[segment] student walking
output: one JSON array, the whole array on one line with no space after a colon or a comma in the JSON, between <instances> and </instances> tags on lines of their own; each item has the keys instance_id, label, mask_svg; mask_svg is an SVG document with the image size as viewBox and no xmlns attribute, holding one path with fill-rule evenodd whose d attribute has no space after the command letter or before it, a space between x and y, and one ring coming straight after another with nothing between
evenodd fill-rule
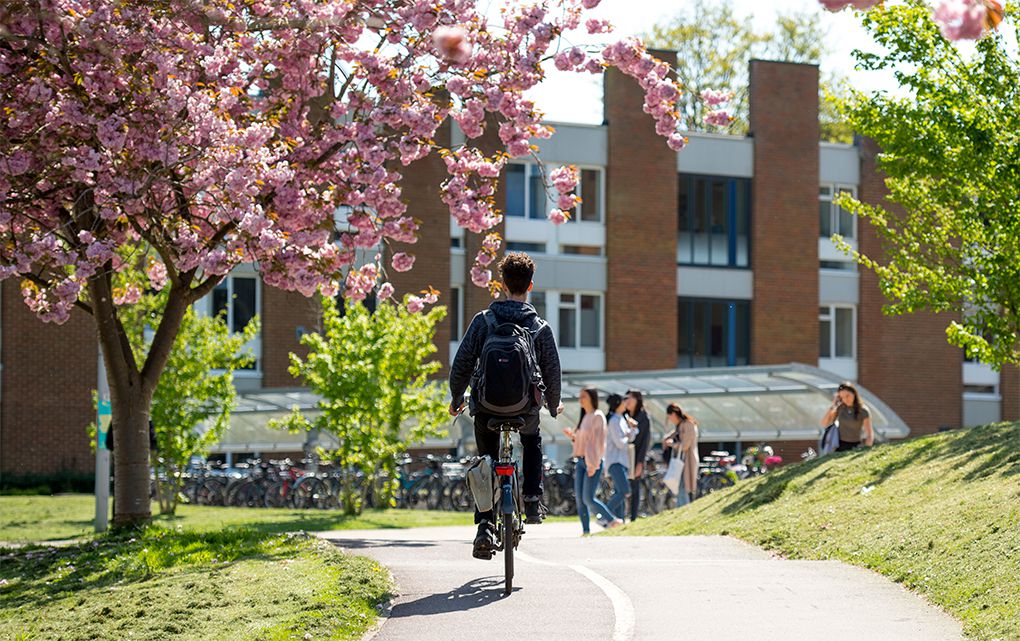
<instances>
[{"instance_id":1,"label":"student walking","mask_svg":"<svg viewBox=\"0 0 1020 641\"><path fill-rule=\"evenodd\" d=\"M631 480L630 518L632 522L638 518L641 499L641 481L644 471L645 460L647 456L651 439L650 419L643 405L643 396L641 392L636 390L629 390L625 398L626 416L635 421L638 431L634 441L635 451L635 465L630 474Z\"/></svg>"},{"instance_id":2,"label":"student walking","mask_svg":"<svg viewBox=\"0 0 1020 641\"><path fill-rule=\"evenodd\" d=\"M672 457L681 457L684 462L681 478L680 488L676 500L676 508L685 505L694 500L697 487L697 481L700 456L698 449L699 428L696 419L685 413L678 404L672 403L667 408L667 421L674 428L663 440L663 452L670 451Z\"/></svg>"},{"instance_id":3,"label":"student walking","mask_svg":"<svg viewBox=\"0 0 1020 641\"><path fill-rule=\"evenodd\" d=\"M623 523L609 508L595 496L601 479L606 442L607 422L605 415L598 407L598 392L593 388L584 388L580 395L581 415L576 429L564 428L563 433L573 441L573 454L576 458L575 475L575 494L578 514L584 535L590 534L590 519L593 515L604 527L614 527Z\"/></svg>"},{"instance_id":4,"label":"student walking","mask_svg":"<svg viewBox=\"0 0 1020 641\"><path fill-rule=\"evenodd\" d=\"M849 382L843 382L838 388L832 404L822 419L821 426L826 427L834 423L838 424L839 440L839 445L836 451L848 451L860 446L862 442L869 447L873 445L874 439L874 433L869 409L864 405L855 386Z\"/></svg>"},{"instance_id":5,"label":"student walking","mask_svg":"<svg viewBox=\"0 0 1020 641\"><path fill-rule=\"evenodd\" d=\"M613 493L607 504L612 513L622 517L626 512L627 498L630 494L630 486L629 475L631 462L629 448L638 433L637 427L631 425L624 415L625 409L624 397L613 393L607 400L607 411L609 415L607 429L605 463L612 481Z\"/></svg>"}]
</instances>

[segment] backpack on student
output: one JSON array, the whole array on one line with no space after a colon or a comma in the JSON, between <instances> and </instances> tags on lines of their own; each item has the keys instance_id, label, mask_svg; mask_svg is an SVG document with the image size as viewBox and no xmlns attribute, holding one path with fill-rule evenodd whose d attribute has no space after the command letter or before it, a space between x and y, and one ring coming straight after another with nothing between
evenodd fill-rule
<instances>
[{"instance_id":1,"label":"backpack on student","mask_svg":"<svg viewBox=\"0 0 1020 641\"><path fill-rule=\"evenodd\" d=\"M492 310L486 310L483 315L488 331L482 347L475 382L477 403L484 412L498 416L517 416L528 412L533 404L540 405L544 389L535 349L535 338L545 325L544 320L538 319L530 330L512 322L498 322Z\"/></svg>"}]
</instances>

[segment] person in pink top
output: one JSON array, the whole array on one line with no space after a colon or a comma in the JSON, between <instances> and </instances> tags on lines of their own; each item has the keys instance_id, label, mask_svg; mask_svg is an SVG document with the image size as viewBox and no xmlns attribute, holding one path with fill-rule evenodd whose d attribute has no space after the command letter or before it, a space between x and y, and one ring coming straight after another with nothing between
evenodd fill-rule
<instances>
[{"instance_id":1,"label":"person in pink top","mask_svg":"<svg viewBox=\"0 0 1020 641\"><path fill-rule=\"evenodd\" d=\"M606 505L595 496L600 483L606 446L607 426L606 416L598 407L598 392L593 388L584 388L580 394L581 416L576 429L564 428L563 433L573 441L573 455L576 459L575 474L575 494L578 514L581 522L584 536L590 534L590 517L594 516L604 527L614 527L624 523Z\"/></svg>"}]
</instances>

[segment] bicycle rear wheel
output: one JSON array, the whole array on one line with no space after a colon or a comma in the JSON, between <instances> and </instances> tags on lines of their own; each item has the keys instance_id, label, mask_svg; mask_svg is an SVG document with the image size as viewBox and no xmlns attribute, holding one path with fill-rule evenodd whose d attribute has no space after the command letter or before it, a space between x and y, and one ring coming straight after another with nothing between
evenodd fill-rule
<instances>
[{"instance_id":1,"label":"bicycle rear wheel","mask_svg":"<svg viewBox=\"0 0 1020 641\"><path fill-rule=\"evenodd\" d=\"M503 514L503 536L505 567L505 584L504 595L510 595L512 591L514 572L514 540L515 536L514 519L513 515Z\"/></svg>"}]
</instances>

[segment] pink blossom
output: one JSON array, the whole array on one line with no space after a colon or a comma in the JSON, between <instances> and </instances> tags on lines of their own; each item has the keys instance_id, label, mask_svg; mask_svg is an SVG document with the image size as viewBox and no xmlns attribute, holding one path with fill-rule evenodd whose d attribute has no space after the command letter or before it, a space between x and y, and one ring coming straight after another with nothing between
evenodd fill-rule
<instances>
[{"instance_id":1,"label":"pink blossom","mask_svg":"<svg viewBox=\"0 0 1020 641\"><path fill-rule=\"evenodd\" d=\"M154 259L150 260L146 272L152 289L159 291L165 287L168 281L168 274L167 269L164 263Z\"/></svg>"},{"instance_id":2,"label":"pink blossom","mask_svg":"<svg viewBox=\"0 0 1020 641\"><path fill-rule=\"evenodd\" d=\"M113 301L115 305L120 306L137 304L141 297L141 292L140 288L132 284L125 287L117 287L113 289Z\"/></svg>"},{"instance_id":3,"label":"pink blossom","mask_svg":"<svg viewBox=\"0 0 1020 641\"><path fill-rule=\"evenodd\" d=\"M559 209L554 208L549 211L548 216L549 221L558 226L567 222L570 218L569 214Z\"/></svg>"},{"instance_id":4,"label":"pink blossom","mask_svg":"<svg viewBox=\"0 0 1020 641\"><path fill-rule=\"evenodd\" d=\"M492 253L498 252L501 246L502 241L498 234L488 234L483 241L482 245L485 250Z\"/></svg>"},{"instance_id":5,"label":"pink blossom","mask_svg":"<svg viewBox=\"0 0 1020 641\"><path fill-rule=\"evenodd\" d=\"M476 256L475 262L482 266L486 267L491 264L494 260L494 256L490 253L485 251L479 251Z\"/></svg>"},{"instance_id":6,"label":"pink blossom","mask_svg":"<svg viewBox=\"0 0 1020 641\"><path fill-rule=\"evenodd\" d=\"M943 35L950 40L977 39L981 37L988 25L988 8L982 0L942 0L935 11L935 20L940 23Z\"/></svg>"},{"instance_id":7,"label":"pink blossom","mask_svg":"<svg viewBox=\"0 0 1020 641\"><path fill-rule=\"evenodd\" d=\"M377 293L377 300L387 300L391 298L394 292L394 287L390 282L386 282L379 286Z\"/></svg>"},{"instance_id":8,"label":"pink blossom","mask_svg":"<svg viewBox=\"0 0 1020 641\"><path fill-rule=\"evenodd\" d=\"M709 89L701 92L700 97L709 107L717 107L729 101L733 97L731 93L719 90L713 90Z\"/></svg>"},{"instance_id":9,"label":"pink blossom","mask_svg":"<svg viewBox=\"0 0 1020 641\"><path fill-rule=\"evenodd\" d=\"M591 34L607 33L612 31L613 27L608 20L591 18L587 20L585 24L587 32Z\"/></svg>"},{"instance_id":10,"label":"pink blossom","mask_svg":"<svg viewBox=\"0 0 1020 641\"><path fill-rule=\"evenodd\" d=\"M819 3L826 9L833 12L837 12L842 10L849 6L859 10L867 10L881 4L882 0L819 0Z\"/></svg>"},{"instance_id":11,"label":"pink blossom","mask_svg":"<svg viewBox=\"0 0 1020 641\"><path fill-rule=\"evenodd\" d=\"M721 127L728 126L733 121L733 117L725 110L715 110L704 115L703 119L706 124Z\"/></svg>"},{"instance_id":12,"label":"pink blossom","mask_svg":"<svg viewBox=\"0 0 1020 641\"><path fill-rule=\"evenodd\" d=\"M479 287L487 287L492 279L492 274L490 270L481 267L475 264L470 271L472 283Z\"/></svg>"},{"instance_id":13,"label":"pink blossom","mask_svg":"<svg viewBox=\"0 0 1020 641\"><path fill-rule=\"evenodd\" d=\"M472 48L467 38L467 32L463 27L455 26L453 27L441 27L436 29L433 33L433 39L436 46L443 55L449 60L458 64L466 62L471 54Z\"/></svg>"},{"instance_id":14,"label":"pink blossom","mask_svg":"<svg viewBox=\"0 0 1020 641\"><path fill-rule=\"evenodd\" d=\"M394 270L398 272L406 272L411 270L415 261L415 256L407 254L403 252L399 252L392 255L391 264Z\"/></svg>"},{"instance_id":15,"label":"pink blossom","mask_svg":"<svg viewBox=\"0 0 1020 641\"><path fill-rule=\"evenodd\" d=\"M549 174L550 180L555 189L561 194L567 194L572 193L576 189L579 179L579 172L575 166L562 166L552 170Z\"/></svg>"},{"instance_id":16,"label":"pink blossom","mask_svg":"<svg viewBox=\"0 0 1020 641\"><path fill-rule=\"evenodd\" d=\"M409 313L416 314L423 311L425 302L422 298L414 295L412 295L407 297L407 301L406 308Z\"/></svg>"}]
</instances>

